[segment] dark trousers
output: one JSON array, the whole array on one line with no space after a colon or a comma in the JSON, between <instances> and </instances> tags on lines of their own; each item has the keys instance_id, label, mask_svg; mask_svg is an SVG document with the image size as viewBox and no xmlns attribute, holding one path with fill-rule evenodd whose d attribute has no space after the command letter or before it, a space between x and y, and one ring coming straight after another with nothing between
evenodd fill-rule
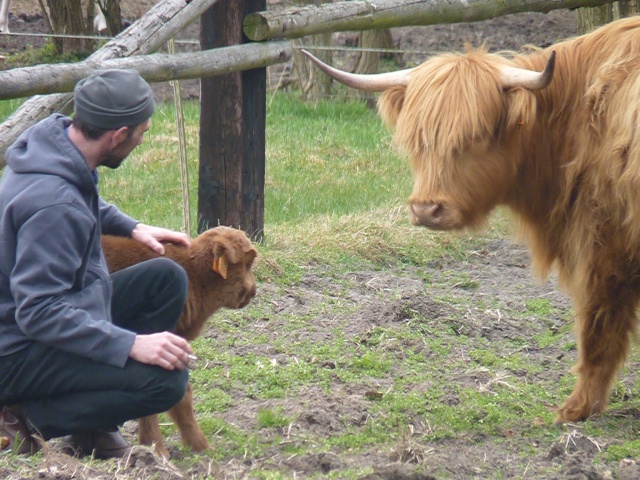
<instances>
[{"instance_id":1,"label":"dark trousers","mask_svg":"<svg viewBox=\"0 0 640 480\"><path fill-rule=\"evenodd\" d=\"M27 419L45 439L100 428L113 427L127 421L168 410L184 396L188 382L188 370L168 370L129 359L123 368L115 367L44 345L35 343L23 351L0 358L0 404L20 404ZM113 287L112 314L114 324L142 334L174 330L185 303L187 292L187 276L182 268L170 260L160 258L129 267L111 275Z\"/></svg>"}]
</instances>

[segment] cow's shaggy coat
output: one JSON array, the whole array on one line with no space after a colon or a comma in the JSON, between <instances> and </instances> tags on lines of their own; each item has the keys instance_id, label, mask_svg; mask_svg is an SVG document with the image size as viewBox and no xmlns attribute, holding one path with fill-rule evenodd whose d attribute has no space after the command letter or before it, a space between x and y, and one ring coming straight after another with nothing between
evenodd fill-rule
<instances>
[{"instance_id":1,"label":"cow's shaggy coat","mask_svg":"<svg viewBox=\"0 0 640 480\"><path fill-rule=\"evenodd\" d=\"M640 16L608 24L589 34L553 45L545 50L534 49L526 53L491 54L482 49L433 57L412 71L409 82L384 89L379 101L379 112L386 123L395 128L394 142L409 156L416 183L408 204L413 224L446 230L480 226L495 206L506 205L513 212L522 235L531 248L535 271L543 278L556 266L561 286L573 297L579 357L574 370L578 377L573 393L558 410L557 422L574 421L602 411L607 404L611 384L628 353L631 339L636 333L636 313L640 296ZM554 50L556 54L555 71L550 85L537 91L518 87L504 88L500 75L505 66L541 72Z\"/></svg>"},{"instance_id":2,"label":"cow's shaggy coat","mask_svg":"<svg viewBox=\"0 0 640 480\"><path fill-rule=\"evenodd\" d=\"M257 252L243 231L221 226L206 231L192 240L190 249L170 244L165 244L165 256L179 263L188 274L189 282L187 302L174 332L188 340L194 340L200 333L207 319L220 308L238 309L246 306L256 293L256 284L252 269ZM130 238L102 236L103 249L110 272L114 272L143 261L160 256L147 247ZM194 416L192 387L190 383L184 398L168 412L178 427L182 443L197 451L207 449L209 444ZM169 456L162 439L157 416L153 415L139 420L139 440L141 444L152 445L165 457Z\"/></svg>"}]
</instances>

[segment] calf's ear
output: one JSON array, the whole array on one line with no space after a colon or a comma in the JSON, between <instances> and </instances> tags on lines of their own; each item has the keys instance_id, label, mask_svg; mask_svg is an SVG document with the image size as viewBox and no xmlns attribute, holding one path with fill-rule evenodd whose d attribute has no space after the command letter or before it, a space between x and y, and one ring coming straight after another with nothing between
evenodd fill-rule
<instances>
[{"instance_id":1,"label":"calf's ear","mask_svg":"<svg viewBox=\"0 0 640 480\"><path fill-rule=\"evenodd\" d=\"M245 256L244 261L247 263L252 263L255 259L257 256L257 250L252 246L245 249Z\"/></svg>"},{"instance_id":2,"label":"calf's ear","mask_svg":"<svg viewBox=\"0 0 640 480\"><path fill-rule=\"evenodd\" d=\"M213 264L213 268L214 272L218 273L222 278L226 280L228 275L228 264L226 256L224 254L220 255L216 254L214 258Z\"/></svg>"},{"instance_id":3,"label":"calf's ear","mask_svg":"<svg viewBox=\"0 0 640 480\"><path fill-rule=\"evenodd\" d=\"M233 241L221 235L219 235L213 239L213 251L214 255L213 268L214 271L223 277L223 279L227 279L228 273L228 268L229 264L237 264L240 260L238 250Z\"/></svg>"}]
</instances>

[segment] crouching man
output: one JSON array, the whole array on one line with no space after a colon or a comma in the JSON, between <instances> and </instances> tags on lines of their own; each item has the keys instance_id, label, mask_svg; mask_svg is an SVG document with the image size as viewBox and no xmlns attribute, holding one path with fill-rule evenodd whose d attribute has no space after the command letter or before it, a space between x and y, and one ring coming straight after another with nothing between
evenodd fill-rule
<instances>
[{"instance_id":1,"label":"crouching man","mask_svg":"<svg viewBox=\"0 0 640 480\"><path fill-rule=\"evenodd\" d=\"M188 356L192 351L187 341L171 333L187 300L187 276L181 267L166 258L155 259L109 275L101 249L100 233L131 237L162 254L161 239L189 246L187 235L139 223L99 198L97 167L117 168L143 139L156 105L150 87L134 70L102 70L79 82L74 90L75 114L72 120L57 113L26 130L6 152L6 166L0 182L0 417L2 445L21 454L37 451L36 433L45 440L64 436L63 444L79 454L105 458L123 456L130 448L117 429L125 421L168 410L183 397L188 383Z\"/></svg>"}]
</instances>

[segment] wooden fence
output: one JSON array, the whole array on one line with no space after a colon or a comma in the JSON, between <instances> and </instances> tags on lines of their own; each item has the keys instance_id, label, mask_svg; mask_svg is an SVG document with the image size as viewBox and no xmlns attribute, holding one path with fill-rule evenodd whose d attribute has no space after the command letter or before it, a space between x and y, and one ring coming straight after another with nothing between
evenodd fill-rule
<instances>
[{"instance_id":1,"label":"wooden fence","mask_svg":"<svg viewBox=\"0 0 640 480\"><path fill-rule=\"evenodd\" d=\"M547 12L556 9L601 6L612 0L379 0L339 2L319 6L295 7L278 12L266 11L266 0L164 0L130 27L83 62L66 65L48 65L0 72L0 100L38 94L28 100L0 126L0 168L4 167L4 152L24 129L56 111L68 113L72 99L71 91L76 81L98 68L134 68L150 82L203 77L201 103L200 174L198 216L198 231L219 224L243 228L255 239L261 238L263 229L264 173L264 132L266 93L266 66L291 59L292 47L288 42L248 43L252 40L288 39L325 32L366 30L403 26L477 21L523 11ZM186 25L201 17L201 52L190 54L149 55L163 45ZM233 105L235 100L242 112L241 125L233 124L237 117L222 109L220 105ZM229 152L229 145L237 146L235 151ZM223 172L234 172L226 178Z\"/></svg>"}]
</instances>

